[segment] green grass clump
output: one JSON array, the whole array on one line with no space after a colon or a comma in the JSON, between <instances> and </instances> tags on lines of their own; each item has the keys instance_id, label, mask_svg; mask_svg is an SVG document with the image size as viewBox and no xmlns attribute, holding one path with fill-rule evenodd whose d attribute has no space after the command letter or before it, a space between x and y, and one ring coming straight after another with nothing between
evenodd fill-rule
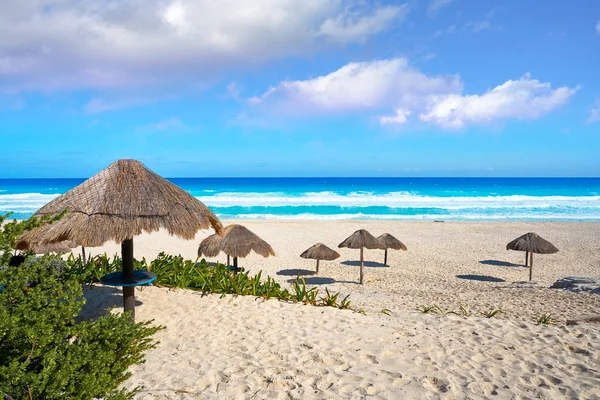
<instances>
[{"instance_id":1,"label":"green grass clump","mask_svg":"<svg viewBox=\"0 0 600 400\"><path fill-rule=\"evenodd\" d=\"M494 309L496 310L485 311L487 312L482 312L482 315L486 317L487 318L494 318L498 315L504 313L501 309Z\"/></svg>"},{"instance_id":2,"label":"green grass clump","mask_svg":"<svg viewBox=\"0 0 600 400\"><path fill-rule=\"evenodd\" d=\"M544 313L535 317L534 318L534 319L537 325L554 325L560 322L560 321L554 318L553 318L551 314Z\"/></svg>"}]
</instances>

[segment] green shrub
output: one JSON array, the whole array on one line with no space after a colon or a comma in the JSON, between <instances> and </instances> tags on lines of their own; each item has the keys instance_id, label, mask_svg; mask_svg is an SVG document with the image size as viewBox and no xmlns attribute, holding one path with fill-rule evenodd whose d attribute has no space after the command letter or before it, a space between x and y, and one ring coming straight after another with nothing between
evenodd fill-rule
<instances>
[{"instance_id":1,"label":"green shrub","mask_svg":"<svg viewBox=\"0 0 600 400\"><path fill-rule=\"evenodd\" d=\"M118 386L131 375L126 371L130 365L143 363L143 353L156 345L149 337L161 328L149 326L150 322L133 324L126 315L109 314L92 321L76 323L75 319L85 302L80 283L75 279L61 274L61 261L47 256L40 259L29 260L21 267L4 269L0 274L0 281L6 285L0 294L0 399L124 399L131 398L135 391L117 390Z\"/></svg>"},{"instance_id":2,"label":"green shrub","mask_svg":"<svg viewBox=\"0 0 600 400\"><path fill-rule=\"evenodd\" d=\"M53 216L32 217L27 220L19 221L15 220L6 223L4 222L10 218L11 213L0 215L0 224L1 228L0 233L0 266L4 266L8 264L13 253L17 239L25 232L39 226L56 221L63 217L65 213L63 213Z\"/></svg>"}]
</instances>

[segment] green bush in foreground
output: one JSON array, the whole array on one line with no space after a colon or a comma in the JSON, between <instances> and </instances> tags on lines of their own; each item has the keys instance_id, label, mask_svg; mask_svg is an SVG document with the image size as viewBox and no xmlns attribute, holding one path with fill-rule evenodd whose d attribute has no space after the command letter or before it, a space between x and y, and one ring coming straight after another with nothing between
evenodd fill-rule
<instances>
[{"instance_id":1,"label":"green bush in foreground","mask_svg":"<svg viewBox=\"0 0 600 400\"><path fill-rule=\"evenodd\" d=\"M67 277L56 266L61 262L52 262L52 257L45 257L35 262L29 261L25 267L5 268L0 274L0 281L6 285L0 294L0 399L129 399L135 393L116 388L131 375L126 371L130 365L143 363L143 353L156 345L149 337L161 328L150 327L148 322L134 324L124 315L109 314L92 321L76 323L75 318L84 306L81 284L75 279Z\"/></svg>"}]
</instances>

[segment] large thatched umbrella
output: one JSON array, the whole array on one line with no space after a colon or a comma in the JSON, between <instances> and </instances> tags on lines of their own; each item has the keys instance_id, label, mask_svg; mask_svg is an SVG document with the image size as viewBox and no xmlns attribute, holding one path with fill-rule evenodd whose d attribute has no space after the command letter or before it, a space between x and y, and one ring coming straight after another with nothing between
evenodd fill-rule
<instances>
[{"instance_id":1,"label":"large thatched umbrella","mask_svg":"<svg viewBox=\"0 0 600 400\"><path fill-rule=\"evenodd\" d=\"M533 253L544 254L551 254L559 251L554 245L541 237L537 233L531 232L521 236L507 244L506 249L509 250L526 251L525 265L527 267L529 258L529 280L532 280Z\"/></svg>"},{"instance_id":2,"label":"large thatched umbrella","mask_svg":"<svg viewBox=\"0 0 600 400\"><path fill-rule=\"evenodd\" d=\"M148 169L141 162L134 160L118 160L81 184L56 198L36 212L37 216L58 214L68 209L67 215L54 223L37 228L23 235L17 244L17 248L27 248L32 245L70 240L77 246L96 247L108 241L121 242L123 266L122 281L133 281L134 276L133 263L133 238L143 232L152 232L164 228L171 234L186 239L193 239L198 230L212 227L220 233L222 226L217 217L202 203L187 192ZM134 286L123 286L125 312L130 310L133 320L135 311Z\"/></svg>"},{"instance_id":3,"label":"large thatched umbrella","mask_svg":"<svg viewBox=\"0 0 600 400\"><path fill-rule=\"evenodd\" d=\"M316 259L316 273L319 274L319 260L326 260L330 261L339 258L340 254L330 248L322 243L317 243L302 253L299 257L310 259Z\"/></svg>"},{"instance_id":4,"label":"large thatched umbrella","mask_svg":"<svg viewBox=\"0 0 600 400\"><path fill-rule=\"evenodd\" d=\"M379 249L380 247L379 241L367 231L362 229L356 231L349 237L341 243L339 244L339 248L345 247L353 249L360 249L360 284L363 284L363 279L364 275L363 271L364 263L363 251L365 247L368 249Z\"/></svg>"},{"instance_id":5,"label":"large thatched umbrella","mask_svg":"<svg viewBox=\"0 0 600 400\"><path fill-rule=\"evenodd\" d=\"M387 265L387 253L389 248L397 250L402 250L406 251L407 249L406 245L390 234L384 233L377 238L380 244L380 248L385 250L384 259L384 265Z\"/></svg>"},{"instance_id":6,"label":"large thatched umbrella","mask_svg":"<svg viewBox=\"0 0 600 400\"><path fill-rule=\"evenodd\" d=\"M265 257L276 256L271 246L265 241L245 227L237 224L233 224L223 228L222 237L220 241L220 249L229 256L233 257L233 267L237 270L238 265L237 262L238 257L245 257L252 251Z\"/></svg>"}]
</instances>

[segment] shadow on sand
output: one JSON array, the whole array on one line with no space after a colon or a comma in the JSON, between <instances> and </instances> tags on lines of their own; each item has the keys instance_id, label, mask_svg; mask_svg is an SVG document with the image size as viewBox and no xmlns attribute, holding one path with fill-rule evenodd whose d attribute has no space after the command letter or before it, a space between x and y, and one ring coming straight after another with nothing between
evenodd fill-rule
<instances>
[{"instance_id":1,"label":"shadow on sand","mask_svg":"<svg viewBox=\"0 0 600 400\"><path fill-rule=\"evenodd\" d=\"M460 279L471 280L489 282L505 282L505 280L503 279L490 276L480 275L474 275L469 274L465 275L457 275L456 277Z\"/></svg>"},{"instance_id":2,"label":"shadow on sand","mask_svg":"<svg viewBox=\"0 0 600 400\"><path fill-rule=\"evenodd\" d=\"M337 282L335 279L326 277L321 277L313 276L315 277L310 277L304 278L306 284L309 285L320 285L333 284ZM286 282L291 283L295 283L296 279L290 279Z\"/></svg>"},{"instance_id":3,"label":"shadow on sand","mask_svg":"<svg viewBox=\"0 0 600 400\"><path fill-rule=\"evenodd\" d=\"M517 264L509 262L497 260L482 260L478 262L485 265L499 266L502 267L521 267L525 268L525 264Z\"/></svg>"},{"instance_id":4,"label":"shadow on sand","mask_svg":"<svg viewBox=\"0 0 600 400\"><path fill-rule=\"evenodd\" d=\"M389 268L389 265L386 265L382 263L370 261L364 261L364 266L367 267L385 268ZM341 262L341 264L351 266L360 266L360 261L355 261L353 260L351 261L348 260L346 261Z\"/></svg>"},{"instance_id":5,"label":"shadow on sand","mask_svg":"<svg viewBox=\"0 0 600 400\"><path fill-rule=\"evenodd\" d=\"M277 275L288 276L295 276L314 275L315 271L303 269L286 269L288 270L283 270L276 272Z\"/></svg>"},{"instance_id":6,"label":"shadow on sand","mask_svg":"<svg viewBox=\"0 0 600 400\"><path fill-rule=\"evenodd\" d=\"M120 288L105 286L84 286L84 295L86 302L76 319L79 320L77 321L95 319L105 314L112 308L123 308L123 302L122 289ZM136 299L135 306L138 307L144 303Z\"/></svg>"}]
</instances>

